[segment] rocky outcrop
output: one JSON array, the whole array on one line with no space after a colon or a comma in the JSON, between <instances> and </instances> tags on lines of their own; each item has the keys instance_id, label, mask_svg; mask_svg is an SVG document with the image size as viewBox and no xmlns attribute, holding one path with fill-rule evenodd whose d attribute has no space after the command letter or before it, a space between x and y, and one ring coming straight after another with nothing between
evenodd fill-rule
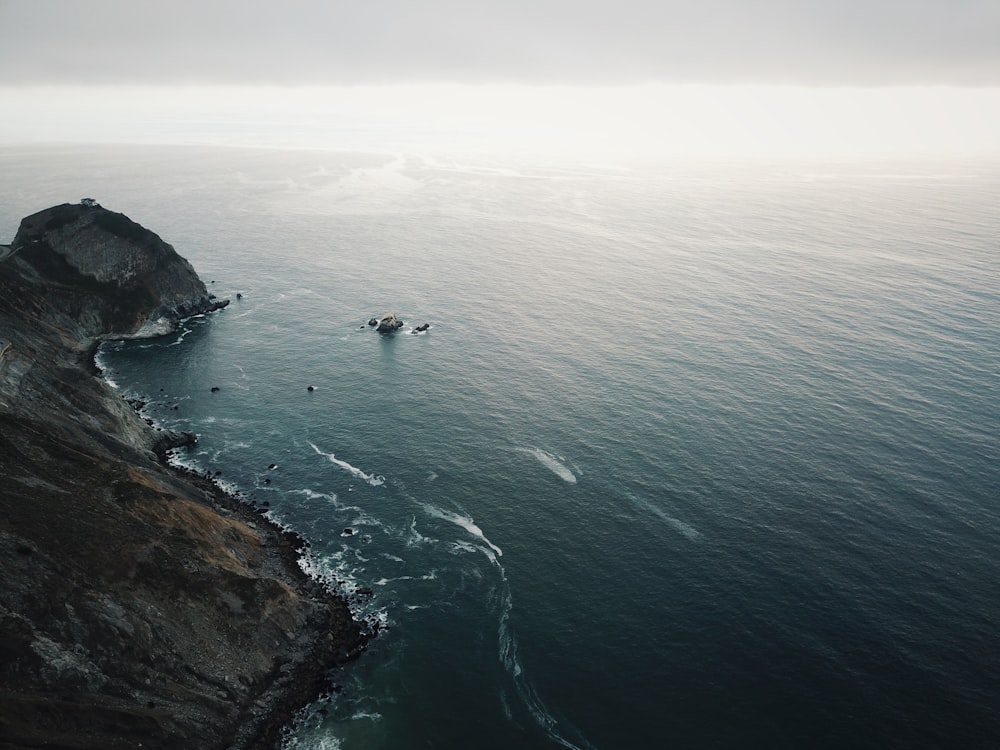
<instances>
[{"instance_id":1,"label":"rocky outcrop","mask_svg":"<svg viewBox=\"0 0 1000 750\"><path fill-rule=\"evenodd\" d=\"M304 540L271 524L248 505L226 495L207 479L185 475L164 465L155 455L195 439L191 433L159 433L96 375L92 356L100 338L149 333L151 320L173 325L184 316L214 307L190 265L158 237L122 216L96 207L60 206L25 219L7 257L0 257L0 575L0 747L119 748L274 748L279 732L295 710L326 687L329 668L360 653L366 638L344 601L298 568Z\"/></svg>"},{"instance_id":2,"label":"rocky outcrop","mask_svg":"<svg viewBox=\"0 0 1000 750\"><path fill-rule=\"evenodd\" d=\"M170 332L184 318L225 307L229 301L212 298L190 264L157 235L122 214L109 211L95 204L62 204L24 218L11 246L12 250L8 261L24 279L43 284L47 291L47 317L67 319L77 326L82 336L126 337L155 335Z\"/></svg>"},{"instance_id":3,"label":"rocky outcrop","mask_svg":"<svg viewBox=\"0 0 1000 750\"><path fill-rule=\"evenodd\" d=\"M378 319L377 324L376 331L380 333L391 333L403 326L403 321L398 318L394 312L388 312Z\"/></svg>"},{"instance_id":4,"label":"rocky outcrop","mask_svg":"<svg viewBox=\"0 0 1000 750\"><path fill-rule=\"evenodd\" d=\"M197 436L194 432L184 431L167 430L160 433L155 443L152 448L153 452L161 459L165 457L168 451L178 448L193 446L197 443Z\"/></svg>"}]
</instances>

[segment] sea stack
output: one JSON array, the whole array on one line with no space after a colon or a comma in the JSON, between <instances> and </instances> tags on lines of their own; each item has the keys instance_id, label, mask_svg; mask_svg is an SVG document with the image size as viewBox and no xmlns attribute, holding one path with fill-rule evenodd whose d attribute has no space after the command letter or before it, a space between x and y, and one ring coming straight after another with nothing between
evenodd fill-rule
<instances>
[{"instance_id":1,"label":"sea stack","mask_svg":"<svg viewBox=\"0 0 1000 750\"><path fill-rule=\"evenodd\" d=\"M379 319L376 329L379 333L391 333L403 326L403 321L398 318L394 312L387 312Z\"/></svg>"}]
</instances>

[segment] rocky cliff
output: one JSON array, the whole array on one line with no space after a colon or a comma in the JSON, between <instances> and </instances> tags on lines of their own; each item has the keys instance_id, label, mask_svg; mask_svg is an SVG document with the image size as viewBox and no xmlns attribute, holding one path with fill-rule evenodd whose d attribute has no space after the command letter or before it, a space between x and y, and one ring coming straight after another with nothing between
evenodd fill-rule
<instances>
[{"instance_id":1,"label":"rocky cliff","mask_svg":"<svg viewBox=\"0 0 1000 750\"><path fill-rule=\"evenodd\" d=\"M58 205L23 219L12 245L8 263L27 281L44 286L48 318L61 317L78 329L80 337L119 337L152 335L169 332L183 317L220 308L229 303L212 299L190 264L158 236L120 213L114 213L92 203Z\"/></svg>"},{"instance_id":2,"label":"rocky cliff","mask_svg":"<svg viewBox=\"0 0 1000 750\"><path fill-rule=\"evenodd\" d=\"M93 351L100 338L137 335L168 329L186 316L219 308L188 263L157 236L124 217L95 206L65 205L25 218L10 248L0 248L0 594L0 748L271 748L293 711L324 688L329 669L362 651L366 638L341 599L302 573L297 563L303 540L279 529L208 482L165 467L152 451L160 438L93 370Z\"/></svg>"}]
</instances>

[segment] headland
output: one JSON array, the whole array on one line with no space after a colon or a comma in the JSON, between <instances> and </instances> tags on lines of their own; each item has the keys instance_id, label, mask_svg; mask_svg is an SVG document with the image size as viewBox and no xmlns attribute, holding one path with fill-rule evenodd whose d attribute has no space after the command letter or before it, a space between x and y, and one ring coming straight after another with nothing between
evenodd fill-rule
<instances>
[{"instance_id":1,"label":"headland","mask_svg":"<svg viewBox=\"0 0 1000 750\"><path fill-rule=\"evenodd\" d=\"M164 437L102 379L94 366L94 353L102 340L157 335L173 330L184 318L221 309L228 302L211 297L190 264L154 233L92 201L52 207L24 219L11 245L0 247L0 588L0 748L273 748L295 711L329 687L330 671L363 651L368 637L340 595L304 573L299 564L306 542L219 489L211 480L174 469L163 461Z\"/></svg>"}]
</instances>

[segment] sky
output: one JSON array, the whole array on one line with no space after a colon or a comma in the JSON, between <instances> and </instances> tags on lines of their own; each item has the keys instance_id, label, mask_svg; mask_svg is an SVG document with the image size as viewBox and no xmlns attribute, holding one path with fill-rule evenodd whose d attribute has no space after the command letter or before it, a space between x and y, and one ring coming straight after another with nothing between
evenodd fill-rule
<instances>
[{"instance_id":1,"label":"sky","mask_svg":"<svg viewBox=\"0 0 1000 750\"><path fill-rule=\"evenodd\" d=\"M956 151L1000 151L1000 0L489 0L371 0L348 3L332 0L154 2L143 0L0 0L0 142L51 140L182 140L338 146L400 138L403 146L438 140L475 148L498 143L581 150L659 150L681 154Z\"/></svg>"}]
</instances>

